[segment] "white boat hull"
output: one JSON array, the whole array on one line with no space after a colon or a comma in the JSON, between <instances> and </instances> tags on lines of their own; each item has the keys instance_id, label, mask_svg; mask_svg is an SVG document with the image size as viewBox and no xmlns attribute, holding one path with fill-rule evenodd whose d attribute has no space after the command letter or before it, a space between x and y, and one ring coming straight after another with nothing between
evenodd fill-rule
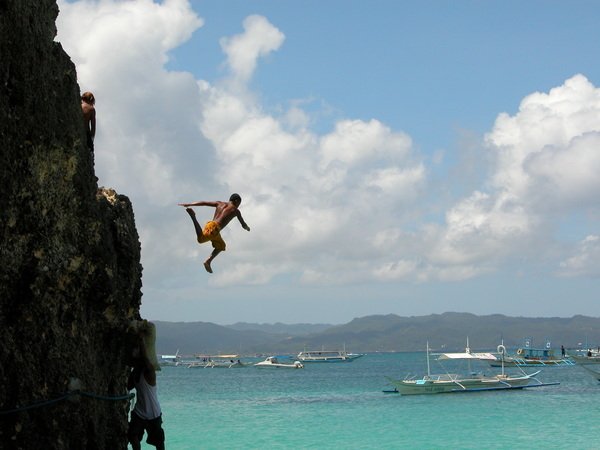
<instances>
[{"instance_id":1,"label":"white boat hull","mask_svg":"<svg viewBox=\"0 0 600 450\"><path fill-rule=\"evenodd\" d=\"M192 362L186 367L191 368L241 368L246 366L246 364L239 362L209 362Z\"/></svg>"},{"instance_id":2,"label":"white boat hull","mask_svg":"<svg viewBox=\"0 0 600 450\"><path fill-rule=\"evenodd\" d=\"M572 358L576 363L581 364L600 364L600 355L592 356L581 356L571 355L570 358Z\"/></svg>"},{"instance_id":3,"label":"white boat hull","mask_svg":"<svg viewBox=\"0 0 600 450\"><path fill-rule=\"evenodd\" d=\"M303 363L323 363L346 362L351 362L363 356L363 354L346 353L345 351L303 351L298 354L296 358Z\"/></svg>"},{"instance_id":4,"label":"white boat hull","mask_svg":"<svg viewBox=\"0 0 600 450\"><path fill-rule=\"evenodd\" d=\"M440 376L431 376L416 380L389 380L398 392L403 395L430 394L462 392L488 390L511 389L524 387L530 384L532 380L532 376L515 377L501 376L469 378L470 379L461 379L445 375Z\"/></svg>"},{"instance_id":5,"label":"white boat hull","mask_svg":"<svg viewBox=\"0 0 600 450\"><path fill-rule=\"evenodd\" d=\"M262 368L275 368L300 369L304 367L300 361L295 361L292 363L283 363L279 361L273 357L269 357L264 361L254 364L255 367Z\"/></svg>"}]
</instances>

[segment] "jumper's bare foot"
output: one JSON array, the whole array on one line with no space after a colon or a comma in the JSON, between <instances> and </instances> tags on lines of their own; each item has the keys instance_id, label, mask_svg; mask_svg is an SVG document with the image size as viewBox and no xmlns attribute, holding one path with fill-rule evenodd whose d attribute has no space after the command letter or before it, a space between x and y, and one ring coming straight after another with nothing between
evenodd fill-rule
<instances>
[{"instance_id":1,"label":"jumper's bare foot","mask_svg":"<svg viewBox=\"0 0 600 450\"><path fill-rule=\"evenodd\" d=\"M204 262L204 266L207 272L212 273L213 273L209 260L208 260Z\"/></svg>"},{"instance_id":2,"label":"jumper's bare foot","mask_svg":"<svg viewBox=\"0 0 600 450\"><path fill-rule=\"evenodd\" d=\"M186 208L186 212L192 217L195 217L195 213L193 209L191 208Z\"/></svg>"}]
</instances>

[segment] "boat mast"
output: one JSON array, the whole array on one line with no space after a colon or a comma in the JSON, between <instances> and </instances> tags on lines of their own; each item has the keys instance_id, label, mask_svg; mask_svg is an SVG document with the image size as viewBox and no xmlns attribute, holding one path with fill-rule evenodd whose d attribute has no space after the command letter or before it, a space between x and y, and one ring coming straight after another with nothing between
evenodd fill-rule
<instances>
[{"instance_id":1,"label":"boat mast","mask_svg":"<svg viewBox=\"0 0 600 450\"><path fill-rule=\"evenodd\" d=\"M427 340L426 355L427 353L427 373L429 377L430 375L430 369L429 352L429 345Z\"/></svg>"},{"instance_id":2,"label":"boat mast","mask_svg":"<svg viewBox=\"0 0 600 450\"><path fill-rule=\"evenodd\" d=\"M471 353L469 344L469 340L468 335L466 341L466 346L465 353L469 354ZM472 371L471 364L471 360L469 359L467 359L468 371L470 374Z\"/></svg>"},{"instance_id":3,"label":"boat mast","mask_svg":"<svg viewBox=\"0 0 600 450\"><path fill-rule=\"evenodd\" d=\"M505 373L505 369L504 371L505 366L504 364L505 358L504 360L506 351L503 341L503 337L501 340L501 347L502 351L501 356L501 369L502 367L501 373L504 378Z\"/></svg>"}]
</instances>

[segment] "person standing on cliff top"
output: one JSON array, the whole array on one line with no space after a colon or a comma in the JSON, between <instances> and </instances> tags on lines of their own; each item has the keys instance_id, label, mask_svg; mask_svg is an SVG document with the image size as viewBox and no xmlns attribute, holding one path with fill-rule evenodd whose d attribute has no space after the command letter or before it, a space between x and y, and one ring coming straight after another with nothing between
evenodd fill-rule
<instances>
[{"instance_id":1,"label":"person standing on cliff top","mask_svg":"<svg viewBox=\"0 0 600 450\"><path fill-rule=\"evenodd\" d=\"M250 231L249 227L245 222L238 208L241 203L241 198L236 192L230 196L229 202L216 201L214 202L201 201L190 203L180 203L179 206L186 207L186 211L190 216L193 222L195 229L198 243L212 242L213 250L209 258L204 262L204 266L207 272L212 273L211 263L218 254L226 249L226 245L219 232L236 216L244 230ZM207 206L215 208L213 219L207 222L203 230L198 222L193 209L190 208L194 206Z\"/></svg>"},{"instance_id":2,"label":"person standing on cliff top","mask_svg":"<svg viewBox=\"0 0 600 450\"><path fill-rule=\"evenodd\" d=\"M127 387L129 391L135 388L136 392L136 402L131 414L128 431L128 441L131 443L133 450L141 450L141 441L146 430L147 434L146 443L154 446L159 450L165 450L165 435L162 426L162 413L157 394L156 372L154 367L146 353L146 347L140 338L139 349L139 353L134 360L134 365L128 379Z\"/></svg>"},{"instance_id":3,"label":"person standing on cliff top","mask_svg":"<svg viewBox=\"0 0 600 450\"><path fill-rule=\"evenodd\" d=\"M94 95L90 91L84 92L81 96L81 106L83 114L84 124L86 132L87 141L87 145L90 151L94 152L94 141L96 129L96 122L95 99Z\"/></svg>"}]
</instances>

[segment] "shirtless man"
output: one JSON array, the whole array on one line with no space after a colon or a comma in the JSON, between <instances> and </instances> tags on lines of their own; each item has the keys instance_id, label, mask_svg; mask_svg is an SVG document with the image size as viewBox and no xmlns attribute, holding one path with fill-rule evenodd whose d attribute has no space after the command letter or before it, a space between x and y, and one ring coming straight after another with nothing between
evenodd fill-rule
<instances>
[{"instance_id":1,"label":"shirtless man","mask_svg":"<svg viewBox=\"0 0 600 450\"><path fill-rule=\"evenodd\" d=\"M94 105L95 103L95 99L94 95L90 92L84 92L81 96L81 106L83 114L84 124L86 132L87 144L88 148L92 151L94 150L94 141L96 129L96 113Z\"/></svg>"},{"instance_id":2,"label":"shirtless man","mask_svg":"<svg viewBox=\"0 0 600 450\"><path fill-rule=\"evenodd\" d=\"M235 193L230 196L229 202L224 202L220 201L212 202L201 201L192 203L180 203L179 206L186 207L186 211L190 216L193 222L195 229L198 243L202 243L212 241L213 250L209 258L204 262L204 266L207 272L212 273L211 263L218 254L226 249L226 245L219 232L235 217L237 217L241 225L245 230L250 231L249 227L245 222L238 208L241 203L241 197ZM207 222L203 230L197 220L195 212L190 208L194 206L207 206L216 208L212 221Z\"/></svg>"}]
</instances>

